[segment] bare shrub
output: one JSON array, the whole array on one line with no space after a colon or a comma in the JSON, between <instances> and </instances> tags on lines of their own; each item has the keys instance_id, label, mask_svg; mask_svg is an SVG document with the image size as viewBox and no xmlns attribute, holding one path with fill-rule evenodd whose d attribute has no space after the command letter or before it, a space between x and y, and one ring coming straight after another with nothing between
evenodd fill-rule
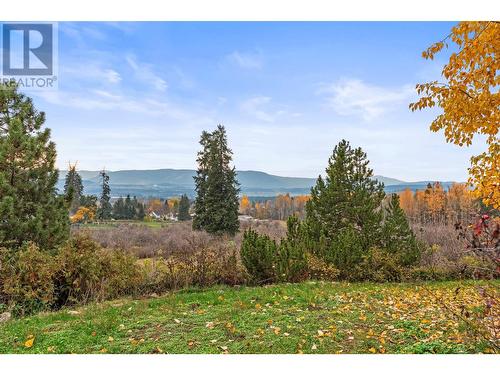
<instances>
[{"instance_id":1,"label":"bare shrub","mask_svg":"<svg viewBox=\"0 0 500 375\"><path fill-rule=\"evenodd\" d=\"M235 241L239 247L241 245L241 241L244 231L251 228L259 234L268 236L274 240L279 240L287 236L287 229L286 222L277 220L255 220L253 221L245 221L241 223L240 228L240 232L236 236Z\"/></svg>"},{"instance_id":2,"label":"bare shrub","mask_svg":"<svg viewBox=\"0 0 500 375\"><path fill-rule=\"evenodd\" d=\"M167 258L171 256L182 257L195 253L201 249L209 247L225 246L226 242L231 242L239 249L241 245L243 231L251 226L256 231L260 234L265 234L274 239L280 239L286 235L286 226L280 221L254 221L250 222L243 222L239 233L232 237L211 235L203 231L193 231L190 222L174 223L161 228L153 228L138 224L119 224L110 228L93 228L75 229L72 233L87 235L105 248L116 249L121 249L140 258L148 258L161 256Z\"/></svg>"},{"instance_id":3,"label":"bare shrub","mask_svg":"<svg viewBox=\"0 0 500 375\"><path fill-rule=\"evenodd\" d=\"M415 269L410 278L435 280L444 279L468 278L478 276L475 270L479 267L486 269L492 266L487 264L487 261L468 251L469 244L466 239L462 237L453 225L435 224L414 224L413 229L418 239L428 246L422 253L420 264Z\"/></svg>"},{"instance_id":4,"label":"bare shrub","mask_svg":"<svg viewBox=\"0 0 500 375\"><path fill-rule=\"evenodd\" d=\"M48 307L53 303L54 297L54 287L52 281L55 271L55 265L54 258L49 254L41 250L33 244L27 244L18 251L9 251L8 249L0 248L0 304L4 305L16 315L22 315L38 311Z\"/></svg>"}]
</instances>

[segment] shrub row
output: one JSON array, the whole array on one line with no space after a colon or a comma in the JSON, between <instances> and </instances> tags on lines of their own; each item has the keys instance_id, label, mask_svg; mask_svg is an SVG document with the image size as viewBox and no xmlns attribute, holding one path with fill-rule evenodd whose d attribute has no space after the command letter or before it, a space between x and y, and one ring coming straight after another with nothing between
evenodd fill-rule
<instances>
[{"instance_id":1,"label":"shrub row","mask_svg":"<svg viewBox=\"0 0 500 375\"><path fill-rule=\"evenodd\" d=\"M70 240L55 253L51 253L41 250L32 244L28 244L17 250L0 249L0 312L7 309L16 315L23 315L46 309L55 309L65 306L112 299L125 295L144 295L193 286L208 286L216 284L227 284L232 285L245 283L246 274L240 263L238 251L233 244L227 243L224 247L212 248L203 248L184 257L176 257L149 259L140 259L121 250L113 250L105 249L86 236L76 236Z\"/></svg>"}]
</instances>

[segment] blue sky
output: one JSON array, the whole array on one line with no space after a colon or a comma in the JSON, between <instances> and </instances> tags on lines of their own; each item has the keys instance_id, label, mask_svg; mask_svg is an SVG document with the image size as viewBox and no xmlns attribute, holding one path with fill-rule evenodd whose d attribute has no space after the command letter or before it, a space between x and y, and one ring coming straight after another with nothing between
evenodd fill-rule
<instances>
[{"instance_id":1,"label":"blue sky","mask_svg":"<svg viewBox=\"0 0 500 375\"><path fill-rule=\"evenodd\" d=\"M59 87L57 91L31 93L38 108L47 112L47 121L58 149L58 167L66 168L68 161L78 161L79 169L131 169L194 168L200 133L222 123L226 126L237 170L259 170L279 175L313 177L323 172L333 148L343 137L366 151L375 173L410 181L426 179L465 180L470 156L481 151L480 145L467 149L445 143L443 135L430 132L429 125L437 111L409 112L408 105L415 97L414 84L438 78L447 54L433 61L422 60L421 52L429 45L447 35L454 23L398 23L351 23L341 22L319 23L171 23L59 23Z\"/></svg>"}]
</instances>

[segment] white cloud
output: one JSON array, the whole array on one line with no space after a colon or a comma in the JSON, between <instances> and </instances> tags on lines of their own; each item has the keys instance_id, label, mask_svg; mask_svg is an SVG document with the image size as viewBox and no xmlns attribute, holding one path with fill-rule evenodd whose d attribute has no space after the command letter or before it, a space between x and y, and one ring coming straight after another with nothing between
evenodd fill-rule
<instances>
[{"instance_id":1,"label":"white cloud","mask_svg":"<svg viewBox=\"0 0 500 375\"><path fill-rule=\"evenodd\" d=\"M125 58L127 62L134 72L136 78L147 83L151 84L156 90L164 92L168 87L167 82L154 72L151 64L142 63L138 62L135 56L130 55Z\"/></svg>"},{"instance_id":2,"label":"white cloud","mask_svg":"<svg viewBox=\"0 0 500 375\"><path fill-rule=\"evenodd\" d=\"M242 111L262 121L267 122L274 122L278 116L285 114L286 112L282 110L273 111L269 109L266 109L270 103L272 99L271 97L263 96L256 96L246 100L241 103L240 107Z\"/></svg>"},{"instance_id":3,"label":"white cloud","mask_svg":"<svg viewBox=\"0 0 500 375\"><path fill-rule=\"evenodd\" d=\"M41 91L34 94L49 103L63 107L73 108L91 111L99 110L110 111L117 111L133 113L138 113L152 117L163 117L185 121L191 123L212 123L211 113L201 112L191 108L188 110L167 100L159 100L139 94L123 95L108 91L99 89L94 89L87 91L67 91L63 90L53 91Z\"/></svg>"},{"instance_id":4,"label":"white cloud","mask_svg":"<svg viewBox=\"0 0 500 375\"><path fill-rule=\"evenodd\" d=\"M67 78L72 80L77 79L77 80L84 79L92 80L116 84L122 81L121 75L116 71L112 69L103 67L94 63L90 62L80 63L82 62L74 64L66 64L61 67L61 74Z\"/></svg>"},{"instance_id":5,"label":"white cloud","mask_svg":"<svg viewBox=\"0 0 500 375\"><path fill-rule=\"evenodd\" d=\"M321 89L318 93L326 95L327 105L333 109L339 114L344 116L355 115L361 116L366 121L370 121L392 110L396 107L404 106L414 94L414 89L411 85L407 85L397 88L388 88L369 84L357 79L344 79Z\"/></svg>"},{"instance_id":6,"label":"white cloud","mask_svg":"<svg viewBox=\"0 0 500 375\"><path fill-rule=\"evenodd\" d=\"M246 53L235 51L227 56L228 60L242 68L249 69L258 69L262 68L263 64L262 57L260 53Z\"/></svg>"}]
</instances>

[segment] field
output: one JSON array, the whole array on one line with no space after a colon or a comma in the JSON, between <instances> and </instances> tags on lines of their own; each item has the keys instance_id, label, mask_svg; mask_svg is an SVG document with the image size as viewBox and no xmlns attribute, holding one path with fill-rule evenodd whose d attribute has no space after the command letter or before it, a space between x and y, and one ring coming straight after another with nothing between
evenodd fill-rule
<instances>
[{"instance_id":1,"label":"field","mask_svg":"<svg viewBox=\"0 0 500 375\"><path fill-rule=\"evenodd\" d=\"M202 290L190 289L142 299L124 299L78 307L12 320L0 326L0 353L477 353L494 351L487 342L471 334L466 325L454 316L449 308L463 305L472 311L480 311L482 303L478 290L486 286L486 282L469 281L410 284L335 283L309 282L298 284L282 284L263 287L214 287ZM488 286L498 289L500 283L496 282Z\"/></svg>"}]
</instances>

